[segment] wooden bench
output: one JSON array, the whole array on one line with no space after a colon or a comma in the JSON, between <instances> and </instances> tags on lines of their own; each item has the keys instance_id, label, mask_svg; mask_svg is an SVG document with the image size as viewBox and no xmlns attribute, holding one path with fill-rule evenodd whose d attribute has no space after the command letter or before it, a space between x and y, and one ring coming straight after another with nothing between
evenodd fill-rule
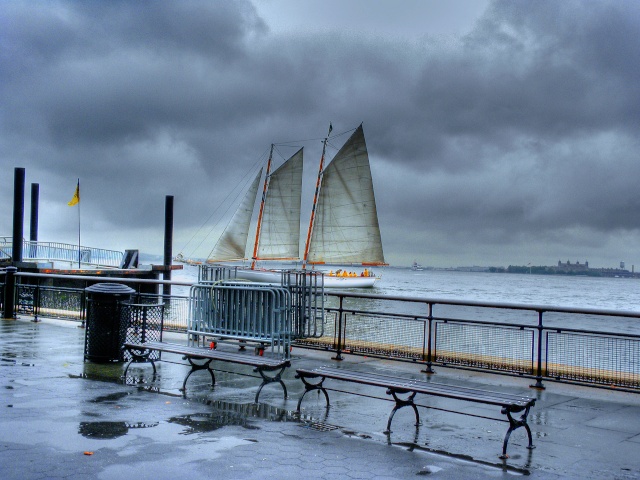
<instances>
[{"instance_id":1,"label":"wooden bench","mask_svg":"<svg viewBox=\"0 0 640 480\"><path fill-rule=\"evenodd\" d=\"M257 403L262 388L269 383L278 382L283 387L285 400L287 396L287 388L280 377L286 368L290 366L290 361L286 359L275 359L254 355L230 352L163 342L147 342L143 343L125 343L124 347L131 355L131 359L128 363L123 374L125 378L131 363L152 363L154 374L156 373L155 361L149 357L153 351L171 353L181 355L189 362L191 369L184 379L181 391L186 392L186 384L188 379L193 372L205 369L209 371L212 381L211 386L215 386L215 376L210 364L215 360L254 367L254 371L259 373L262 378L262 382L255 397L255 403ZM275 375L269 376L264 373L278 371Z\"/></svg>"},{"instance_id":2,"label":"wooden bench","mask_svg":"<svg viewBox=\"0 0 640 480\"><path fill-rule=\"evenodd\" d=\"M509 428L504 438L502 454L499 458L507 458L507 445L511 433L519 427L525 427L529 442L527 449L533 449L531 430L527 422L527 418L530 408L534 406L536 400L529 397L496 392L413 379L403 379L392 376L373 373L359 372L338 368L324 366L313 369L296 369L296 378L300 378L304 382L305 390L297 403L297 412L299 413L303 397L311 390L322 390L329 408L329 397L323 382L327 379L332 379L386 388L388 394L392 396L395 402L395 406L389 416L385 433L390 433L392 420L397 410L406 406L411 406L414 410L416 421L416 427L420 425L419 413L414 401L416 394L424 394L499 406L502 414L506 415L509 422ZM513 418L512 414L523 412L519 419ZM316 383L312 383L307 379L319 379ZM405 398L399 398L398 395L409 395Z\"/></svg>"}]
</instances>

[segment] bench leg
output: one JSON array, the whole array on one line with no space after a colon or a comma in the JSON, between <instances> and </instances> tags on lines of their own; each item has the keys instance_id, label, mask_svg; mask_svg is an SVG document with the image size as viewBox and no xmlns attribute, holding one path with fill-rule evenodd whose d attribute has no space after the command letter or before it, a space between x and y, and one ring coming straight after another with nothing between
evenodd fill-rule
<instances>
[{"instance_id":1,"label":"bench leg","mask_svg":"<svg viewBox=\"0 0 640 480\"><path fill-rule=\"evenodd\" d=\"M318 383L315 384L308 382L307 378L305 377L298 376L302 381L305 387L305 390L297 403L297 407L296 412L300 414L300 409L302 401L304 397L309 391L316 390L321 390L325 397L326 401L326 405L327 409L330 406L329 397L327 392L323 385L325 377L321 377Z\"/></svg>"},{"instance_id":2,"label":"bench leg","mask_svg":"<svg viewBox=\"0 0 640 480\"><path fill-rule=\"evenodd\" d=\"M509 458L507 454L507 448L509 439L512 432L518 428L525 427L528 437L529 443L527 447L529 449L534 449L535 447L532 443L532 435L531 430L527 422L527 418L529 413L530 407L526 407L523 413L520 418L516 420L512 416L512 412L504 407L500 413L506 414L510 425L504 439L503 446L502 454L499 458L504 459Z\"/></svg>"},{"instance_id":3,"label":"bench leg","mask_svg":"<svg viewBox=\"0 0 640 480\"><path fill-rule=\"evenodd\" d=\"M414 410L416 421L415 425L419 427L420 423L419 414L416 406L414 403L414 399L417 393L412 391L408 398L404 399L398 398L397 394L410 393L403 391L398 391L390 389L386 392L392 396L396 404L389 416L386 430L382 433L388 434L391 433L391 426L392 420L396 412L401 408L407 406L411 406Z\"/></svg>"},{"instance_id":4,"label":"bench leg","mask_svg":"<svg viewBox=\"0 0 640 480\"><path fill-rule=\"evenodd\" d=\"M193 372L204 369L208 370L212 378L212 382L211 386L214 387L215 385L215 378L214 373L210 366L213 359L206 360L204 364L199 364L195 363L193 358L189 357L183 357L188 360L189 364L191 365L191 369L186 376L183 382L183 386L180 390L183 392L186 392L186 384L188 379Z\"/></svg>"},{"instance_id":5,"label":"bench leg","mask_svg":"<svg viewBox=\"0 0 640 480\"><path fill-rule=\"evenodd\" d=\"M122 377L126 379L126 376L129 368L132 363L145 363L150 362L153 368L153 374L155 375L157 372L154 360L149 360L149 357L153 350L147 349L129 349L128 351L132 358L127 364L123 373Z\"/></svg>"},{"instance_id":6,"label":"bench leg","mask_svg":"<svg viewBox=\"0 0 640 480\"><path fill-rule=\"evenodd\" d=\"M263 381L258 390L256 394L254 403L258 404L258 399L261 391L264 386L270 383L277 382L282 386L284 393L284 399L287 400L287 390L285 385L281 378L281 376L284 371L286 367L282 367L278 373L272 377L266 376L263 369L258 367L253 370L256 371L261 375Z\"/></svg>"}]
</instances>

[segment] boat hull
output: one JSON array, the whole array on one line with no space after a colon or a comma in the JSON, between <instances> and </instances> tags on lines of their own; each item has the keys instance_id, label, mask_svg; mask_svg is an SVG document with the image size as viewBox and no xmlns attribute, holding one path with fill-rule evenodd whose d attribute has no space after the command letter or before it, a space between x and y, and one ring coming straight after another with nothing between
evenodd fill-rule
<instances>
[{"instance_id":1,"label":"boat hull","mask_svg":"<svg viewBox=\"0 0 640 480\"><path fill-rule=\"evenodd\" d=\"M372 288L379 277L345 277L329 276L327 275L323 277L323 284L324 288ZM280 284L282 276L280 271L270 270L262 270L238 269L236 273L237 278L261 283Z\"/></svg>"}]
</instances>

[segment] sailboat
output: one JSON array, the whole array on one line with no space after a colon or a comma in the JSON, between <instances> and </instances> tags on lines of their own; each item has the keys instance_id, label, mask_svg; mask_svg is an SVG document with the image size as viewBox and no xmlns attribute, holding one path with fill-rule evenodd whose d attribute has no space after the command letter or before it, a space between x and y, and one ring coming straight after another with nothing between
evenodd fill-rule
<instances>
[{"instance_id":1,"label":"sailboat","mask_svg":"<svg viewBox=\"0 0 640 480\"><path fill-rule=\"evenodd\" d=\"M302 258L303 270L315 269L319 265L332 265L341 266L358 264L367 268L360 273L347 272L345 267L323 273L324 287L359 288L372 287L379 278L369 269L373 266L387 265L384 258L368 154L363 129L360 124L328 165L324 167L326 148L332 128L324 139L313 203ZM256 227L251 268L237 270L237 277L257 282L280 283L282 271L278 270L258 268L256 263L263 260L281 261L299 261L301 199L302 185L303 149L299 150L272 173L273 144L266 169ZM239 207L209 256L207 263L244 259L252 216L262 170L256 176Z\"/></svg>"}]
</instances>

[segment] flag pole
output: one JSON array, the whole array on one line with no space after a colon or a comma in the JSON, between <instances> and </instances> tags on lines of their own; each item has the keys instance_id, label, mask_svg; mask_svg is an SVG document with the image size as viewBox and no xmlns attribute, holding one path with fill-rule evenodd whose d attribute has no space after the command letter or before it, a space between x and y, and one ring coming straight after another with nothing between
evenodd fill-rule
<instances>
[{"instance_id":1,"label":"flag pole","mask_svg":"<svg viewBox=\"0 0 640 480\"><path fill-rule=\"evenodd\" d=\"M81 206L79 201L78 204L78 255L79 253L78 260L78 267L80 270L81 266L81 227L80 218L81 220L80 210ZM78 177L77 187L78 195L79 193L79 179Z\"/></svg>"},{"instance_id":2,"label":"flag pole","mask_svg":"<svg viewBox=\"0 0 640 480\"><path fill-rule=\"evenodd\" d=\"M80 223L80 194L79 179L78 177L76 189L72 198L68 203L68 206L72 207L78 204L78 268L81 268L81 243L80 230L81 232Z\"/></svg>"}]
</instances>

